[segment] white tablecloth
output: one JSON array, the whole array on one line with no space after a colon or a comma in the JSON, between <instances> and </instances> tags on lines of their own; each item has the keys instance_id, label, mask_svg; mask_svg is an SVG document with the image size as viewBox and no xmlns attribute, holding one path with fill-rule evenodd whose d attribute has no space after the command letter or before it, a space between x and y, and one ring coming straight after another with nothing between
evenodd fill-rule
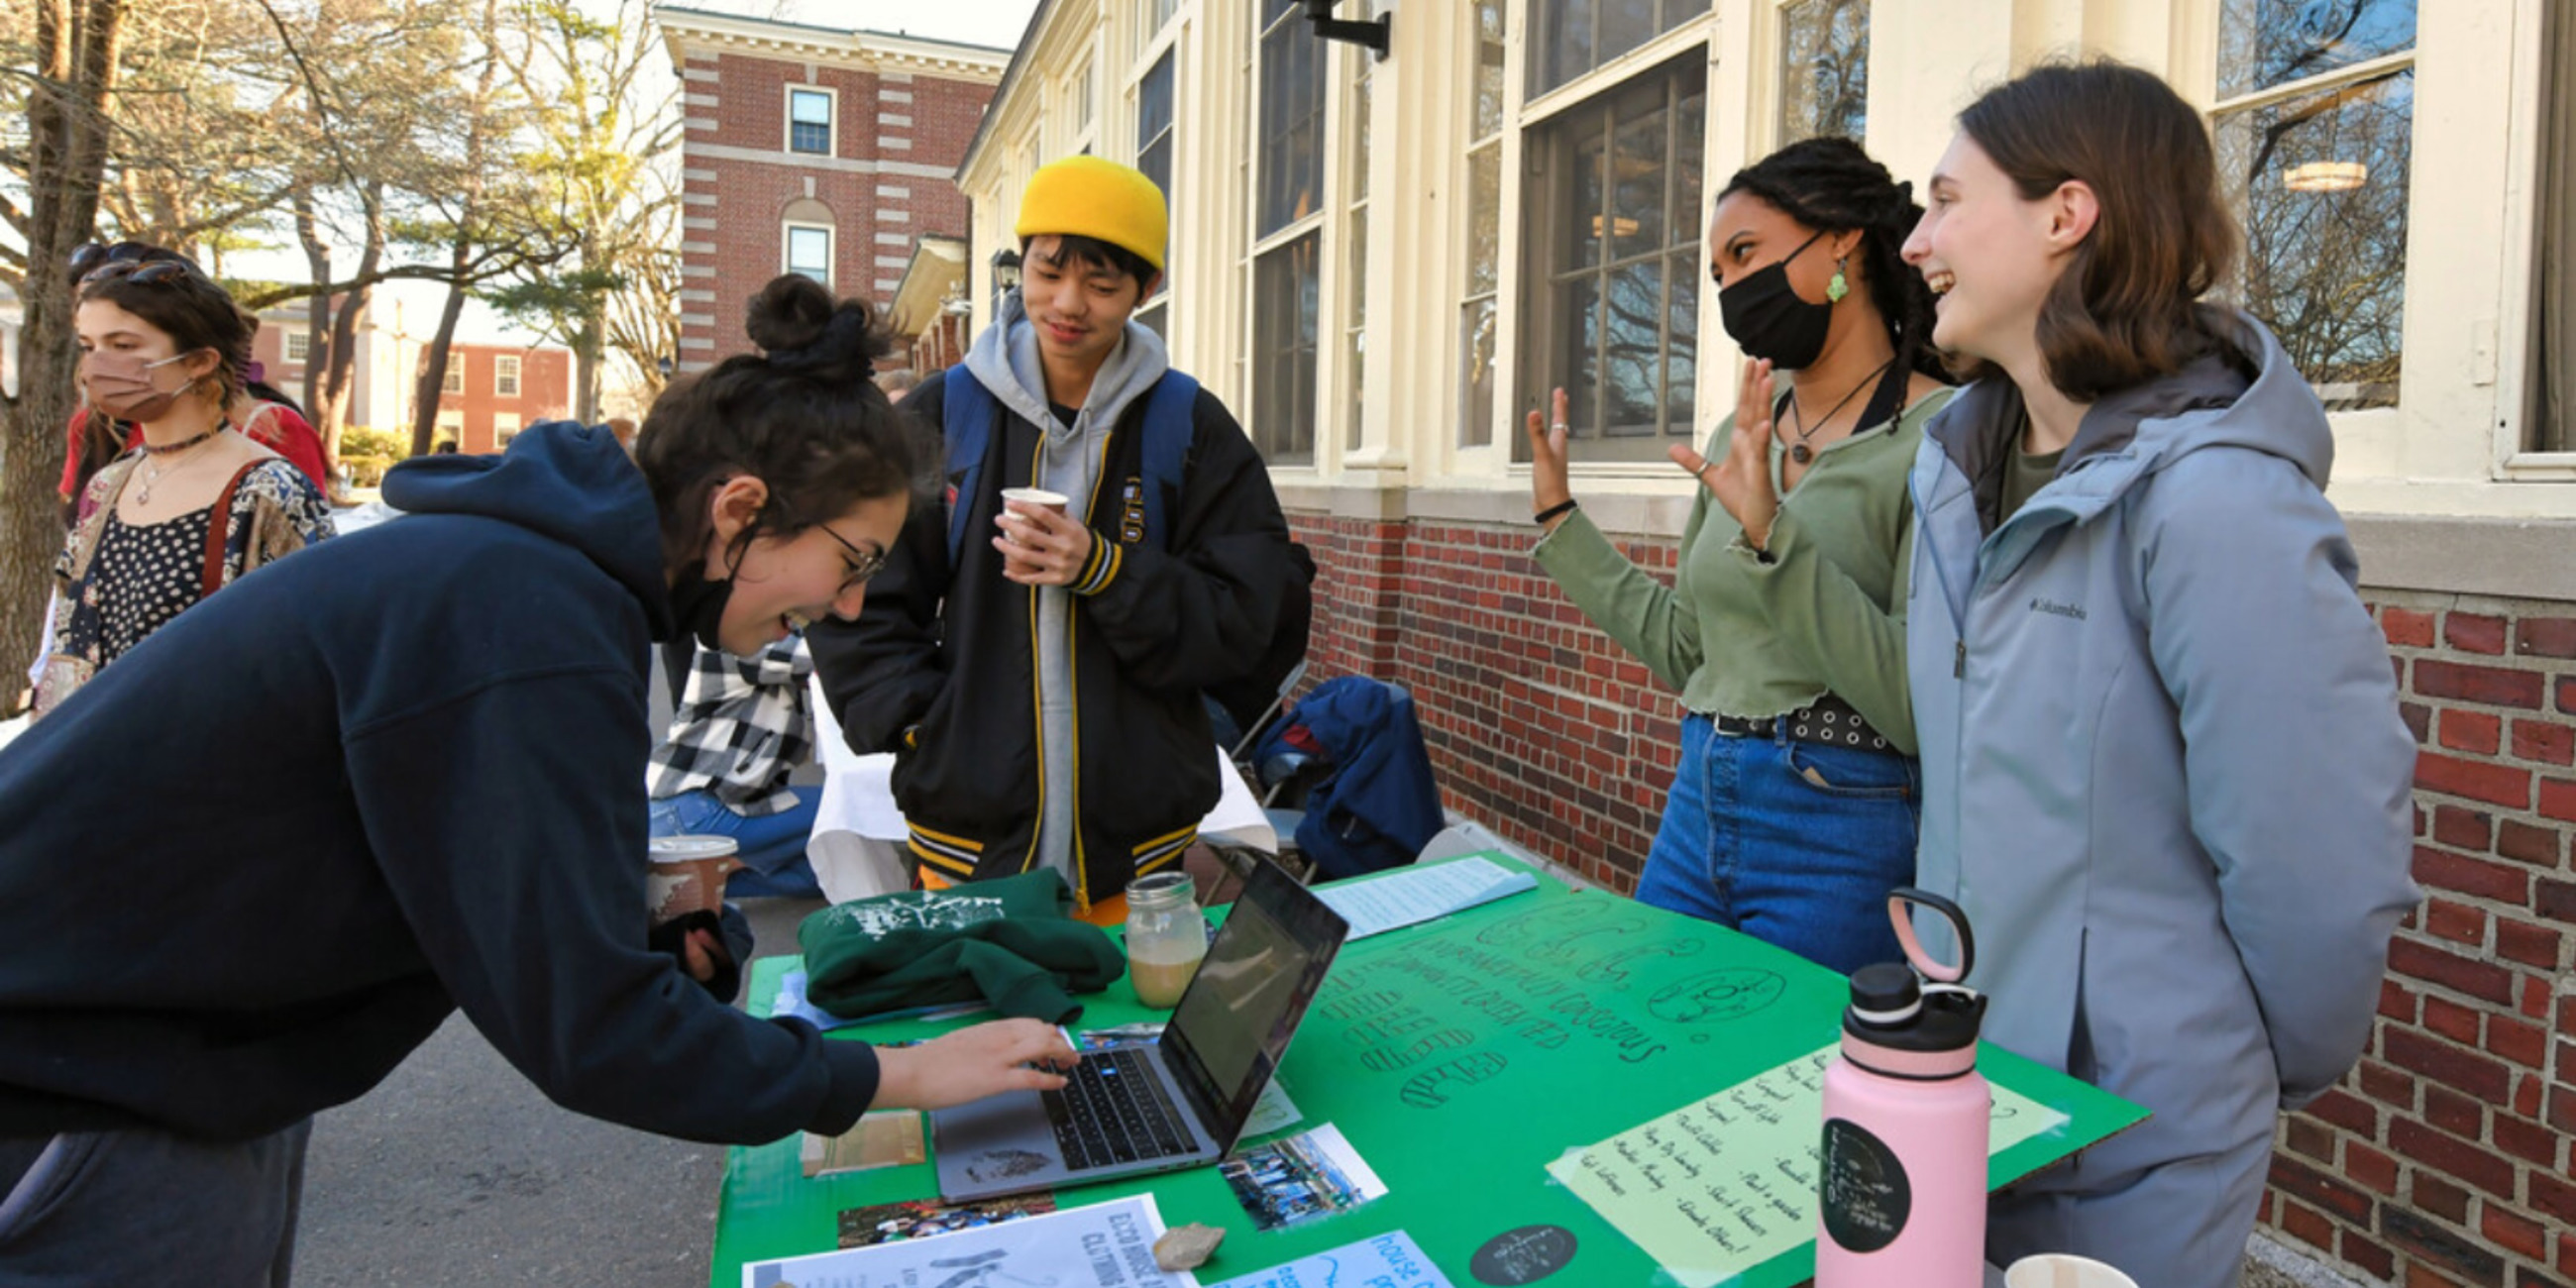
<instances>
[{"instance_id":1,"label":"white tablecloth","mask_svg":"<svg viewBox=\"0 0 2576 1288\"><path fill-rule=\"evenodd\" d=\"M849 749L817 678L811 683L810 698L815 721L817 756L826 774L808 854L826 897L836 903L909 888L912 865L905 844L907 825L891 794L892 754L859 755ZM1220 801L1200 824L1201 837L1276 854L1277 836L1253 791L1221 747L1211 746L1223 788Z\"/></svg>"}]
</instances>

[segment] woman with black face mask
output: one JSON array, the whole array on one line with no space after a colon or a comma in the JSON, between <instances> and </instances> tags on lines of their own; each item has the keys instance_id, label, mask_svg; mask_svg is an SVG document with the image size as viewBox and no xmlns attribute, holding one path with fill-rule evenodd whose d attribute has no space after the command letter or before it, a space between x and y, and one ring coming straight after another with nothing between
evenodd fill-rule
<instances>
[{"instance_id":1,"label":"woman with black face mask","mask_svg":"<svg viewBox=\"0 0 2576 1288\"><path fill-rule=\"evenodd\" d=\"M1739 929L1841 972L1900 956L1882 901L1912 876L1919 786L1902 644L1912 517L1905 481L1925 422L1949 396L1930 337L1931 296L1899 251L1920 209L1884 168L1848 139L1822 138L1796 143L1737 173L1720 196L1707 243L1725 328L1748 357L1736 413L1712 432L1707 456L1677 444L1670 455L1702 483L1682 537L1671 587L1632 564L1578 509L1568 485L1565 392L1555 392L1551 424L1529 415L1535 518L1547 531L1534 554L1578 606L1683 697L1680 765L1636 895L1644 902Z\"/></svg>"}]
</instances>

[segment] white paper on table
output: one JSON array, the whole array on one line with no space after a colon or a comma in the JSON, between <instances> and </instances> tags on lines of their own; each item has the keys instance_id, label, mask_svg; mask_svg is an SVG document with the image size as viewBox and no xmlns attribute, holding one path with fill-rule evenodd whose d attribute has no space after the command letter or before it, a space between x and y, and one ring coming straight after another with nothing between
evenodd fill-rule
<instances>
[{"instance_id":1,"label":"white paper on table","mask_svg":"<svg viewBox=\"0 0 2576 1288\"><path fill-rule=\"evenodd\" d=\"M1537 887L1529 873L1509 871L1482 857L1469 857L1443 863L1405 868L1362 880L1317 889L1318 898L1349 922L1348 938L1354 940L1426 921Z\"/></svg>"},{"instance_id":2,"label":"white paper on table","mask_svg":"<svg viewBox=\"0 0 2576 1288\"><path fill-rule=\"evenodd\" d=\"M808 680L816 729L816 747L826 778L814 828L817 834L843 830L867 838L902 842L909 837L904 817L894 800L890 780L894 757L891 753L860 755L848 747L817 675ZM1211 744L1222 789L1219 803L1200 823L1200 834L1275 855L1279 847L1276 832L1249 785L1221 748Z\"/></svg>"},{"instance_id":3,"label":"white paper on table","mask_svg":"<svg viewBox=\"0 0 2576 1288\"><path fill-rule=\"evenodd\" d=\"M1226 1281L1212 1288L1314 1288L1321 1285L1346 1285L1370 1288L1452 1288L1449 1282L1404 1231L1395 1231Z\"/></svg>"},{"instance_id":4,"label":"white paper on table","mask_svg":"<svg viewBox=\"0 0 2576 1288\"><path fill-rule=\"evenodd\" d=\"M1151 1247L1165 1229L1151 1193L1125 1199L931 1236L805 1256L749 1262L742 1267L742 1288L852 1288L915 1283L1050 1284L1060 1288L1200 1288L1194 1275L1162 1271L1155 1265Z\"/></svg>"}]
</instances>

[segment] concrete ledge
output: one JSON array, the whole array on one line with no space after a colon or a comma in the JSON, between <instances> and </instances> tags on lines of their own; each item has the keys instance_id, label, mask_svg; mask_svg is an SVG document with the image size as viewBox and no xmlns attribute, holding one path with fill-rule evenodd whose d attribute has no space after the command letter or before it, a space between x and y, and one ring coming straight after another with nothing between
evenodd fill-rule
<instances>
[{"instance_id":1,"label":"concrete ledge","mask_svg":"<svg viewBox=\"0 0 2576 1288\"><path fill-rule=\"evenodd\" d=\"M2362 587L2576 602L2576 521L2355 514L2345 516L2359 558Z\"/></svg>"},{"instance_id":2,"label":"concrete ledge","mask_svg":"<svg viewBox=\"0 0 2576 1288\"><path fill-rule=\"evenodd\" d=\"M1523 489L1386 489L1307 483L1280 483L1275 486L1283 508L1291 512L1379 522L1424 521L1502 527L1531 527L1529 494ZM1582 498L1586 513L1608 534L1677 541L1689 514L1692 497L1604 493Z\"/></svg>"}]
</instances>

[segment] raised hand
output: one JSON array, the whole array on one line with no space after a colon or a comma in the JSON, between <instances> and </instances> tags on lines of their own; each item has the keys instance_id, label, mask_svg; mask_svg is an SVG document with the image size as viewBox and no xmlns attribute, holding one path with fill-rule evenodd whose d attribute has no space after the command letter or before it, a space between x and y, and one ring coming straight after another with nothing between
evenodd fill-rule
<instances>
[{"instance_id":1,"label":"raised hand","mask_svg":"<svg viewBox=\"0 0 2576 1288\"><path fill-rule=\"evenodd\" d=\"M1765 548L1779 505L1769 466L1769 450L1774 431L1771 411L1775 398L1771 363L1765 359L1747 362L1731 436L1722 459L1706 458L1688 444L1676 444L1667 452L1672 459L1699 479L1743 528L1747 542L1757 550Z\"/></svg>"},{"instance_id":2,"label":"raised hand","mask_svg":"<svg viewBox=\"0 0 2576 1288\"><path fill-rule=\"evenodd\" d=\"M1533 513L1542 513L1570 499L1567 436L1568 398L1562 387L1553 391L1551 417L1543 428L1540 412L1534 409L1527 413L1526 428L1531 450ZM1563 519L1561 515L1545 523L1551 531Z\"/></svg>"}]
</instances>

